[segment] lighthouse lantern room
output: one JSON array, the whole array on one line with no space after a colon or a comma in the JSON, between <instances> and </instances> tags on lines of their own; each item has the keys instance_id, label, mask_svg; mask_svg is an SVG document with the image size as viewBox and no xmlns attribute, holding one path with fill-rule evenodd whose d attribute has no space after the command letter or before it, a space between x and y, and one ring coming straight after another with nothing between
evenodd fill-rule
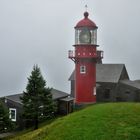
<instances>
[{"instance_id":1,"label":"lighthouse lantern room","mask_svg":"<svg viewBox=\"0 0 140 140\"><path fill-rule=\"evenodd\" d=\"M77 104L92 103L96 102L96 63L103 58L103 52L101 51L97 51L97 46L98 48L97 41L97 28L98 28L94 22L88 18L89 14L90 13L86 12L84 14L84 19L83 19L77 23L77 24L75 27L75 40L74 51L69 51L69 58L72 59L75 63L75 103Z\"/></svg>"}]
</instances>

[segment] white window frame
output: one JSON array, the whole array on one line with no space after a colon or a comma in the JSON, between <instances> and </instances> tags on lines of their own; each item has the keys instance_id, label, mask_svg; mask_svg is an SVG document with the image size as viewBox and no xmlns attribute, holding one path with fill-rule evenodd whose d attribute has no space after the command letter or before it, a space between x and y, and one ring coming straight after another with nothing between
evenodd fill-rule
<instances>
[{"instance_id":1,"label":"white window frame","mask_svg":"<svg viewBox=\"0 0 140 140\"><path fill-rule=\"evenodd\" d=\"M96 87L94 87L93 90L93 95L96 96Z\"/></svg>"},{"instance_id":2,"label":"white window frame","mask_svg":"<svg viewBox=\"0 0 140 140\"><path fill-rule=\"evenodd\" d=\"M16 118L17 113L15 108L9 108L9 117L12 121L16 122ZM13 118L12 119L11 113L13 110L15 112L14 116L16 117Z\"/></svg>"},{"instance_id":3,"label":"white window frame","mask_svg":"<svg viewBox=\"0 0 140 140\"><path fill-rule=\"evenodd\" d=\"M81 65L80 68L80 72L81 74L85 74L86 72L86 66L85 65Z\"/></svg>"}]
</instances>

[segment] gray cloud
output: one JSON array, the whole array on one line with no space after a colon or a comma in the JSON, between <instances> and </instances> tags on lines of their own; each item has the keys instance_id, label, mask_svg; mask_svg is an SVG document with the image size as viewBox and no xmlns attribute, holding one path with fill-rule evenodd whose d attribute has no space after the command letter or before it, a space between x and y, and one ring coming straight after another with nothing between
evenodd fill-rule
<instances>
[{"instance_id":1,"label":"gray cloud","mask_svg":"<svg viewBox=\"0 0 140 140\"><path fill-rule=\"evenodd\" d=\"M83 18L84 6L87 2L80 0L73 0L69 1L63 0L59 1L55 0L16 0L1 0L0 3L0 67L1 65L0 74L0 96L5 95L22 92L26 88L27 78L31 71L34 64L38 64L40 67L48 86L69 92L69 86L68 78L74 68L74 63L66 57L69 49L73 49L72 45L74 44L74 30L73 28L77 22ZM139 62L140 57L139 53L140 51L140 38L139 40L140 32L139 26L140 24L140 0L105 0L107 1L99 0L88 0L87 3L89 8L90 18L94 20L99 28L98 31L98 44L100 45L100 49L103 49L105 54L104 63L125 63L127 67L131 79L140 79L140 60Z\"/></svg>"}]
</instances>

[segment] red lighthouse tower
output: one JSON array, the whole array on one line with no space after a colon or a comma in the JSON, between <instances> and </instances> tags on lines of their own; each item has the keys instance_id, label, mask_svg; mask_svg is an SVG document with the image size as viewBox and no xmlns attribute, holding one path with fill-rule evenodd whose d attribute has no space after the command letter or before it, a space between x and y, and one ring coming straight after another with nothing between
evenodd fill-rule
<instances>
[{"instance_id":1,"label":"red lighthouse tower","mask_svg":"<svg viewBox=\"0 0 140 140\"><path fill-rule=\"evenodd\" d=\"M94 22L87 17L89 16L88 12L85 12L84 15L84 19L83 19L77 23L77 24L75 27L75 46L74 44L75 50L73 51L69 51L69 58L73 60L75 63L75 103L78 104L88 103L92 103L96 102L96 65L97 61L101 60L103 53L102 51L97 51L97 28L98 28Z\"/></svg>"}]
</instances>

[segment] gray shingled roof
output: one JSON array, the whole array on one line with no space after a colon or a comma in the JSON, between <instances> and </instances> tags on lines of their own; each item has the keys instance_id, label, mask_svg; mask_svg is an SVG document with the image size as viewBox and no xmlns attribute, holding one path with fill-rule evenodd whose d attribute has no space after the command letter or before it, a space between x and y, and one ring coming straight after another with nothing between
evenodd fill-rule
<instances>
[{"instance_id":1,"label":"gray shingled roof","mask_svg":"<svg viewBox=\"0 0 140 140\"><path fill-rule=\"evenodd\" d=\"M70 76L68 80L70 81L75 80L75 69Z\"/></svg>"},{"instance_id":2,"label":"gray shingled roof","mask_svg":"<svg viewBox=\"0 0 140 140\"><path fill-rule=\"evenodd\" d=\"M52 93L54 101L55 100L61 98L63 98L69 96L69 94L55 89L52 89Z\"/></svg>"},{"instance_id":3,"label":"gray shingled roof","mask_svg":"<svg viewBox=\"0 0 140 140\"><path fill-rule=\"evenodd\" d=\"M74 100L74 98L72 97L68 97L60 99L60 101L66 101L66 102Z\"/></svg>"},{"instance_id":4,"label":"gray shingled roof","mask_svg":"<svg viewBox=\"0 0 140 140\"><path fill-rule=\"evenodd\" d=\"M6 96L5 97L5 98L15 102L21 104L20 96L21 98L23 95L23 93L19 93L21 94L17 94Z\"/></svg>"},{"instance_id":5,"label":"gray shingled roof","mask_svg":"<svg viewBox=\"0 0 140 140\"><path fill-rule=\"evenodd\" d=\"M115 83L119 81L122 71L125 66L124 64L96 64L96 82L108 82ZM75 73L74 70L69 79L70 80L74 80L75 78Z\"/></svg>"},{"instance_id":6,"label":"gray shingled roof","mask_svg":"<svg viewBox=\"0 0 140 140\"><path fill-rule=\"evenodd\" d=\"M69 94L55 89L52 89L53 100L55 100L67 97L68 95L69 97ZM5 97L5 98L20 104L22 104L20 98L21 97L23 96L23 93L19 94L17 94L6 96Z\"/></svg>"},{"instance_id":7,"label":"gray shingled roof","mask_svg":"<svg viewBox=\"0 0 140 140\"><path fill-rule=\"evenodd\" d=\"M134 81L126 80L122 80L119 82L129 86L139 89L140 89L140 82L138 81Z\"/></svg>"},{"instance_id":8,"label":"gray shingled roof","mask_svg":"<svg viewBox=\"0 0 140 140\"><path fill-rule=\"evenodd\" d=\"M96 82L106 82L117 83L119 80L122 72L125 65L123 64L97 64L96 67Z\"/></svg>"}]
</instances>

